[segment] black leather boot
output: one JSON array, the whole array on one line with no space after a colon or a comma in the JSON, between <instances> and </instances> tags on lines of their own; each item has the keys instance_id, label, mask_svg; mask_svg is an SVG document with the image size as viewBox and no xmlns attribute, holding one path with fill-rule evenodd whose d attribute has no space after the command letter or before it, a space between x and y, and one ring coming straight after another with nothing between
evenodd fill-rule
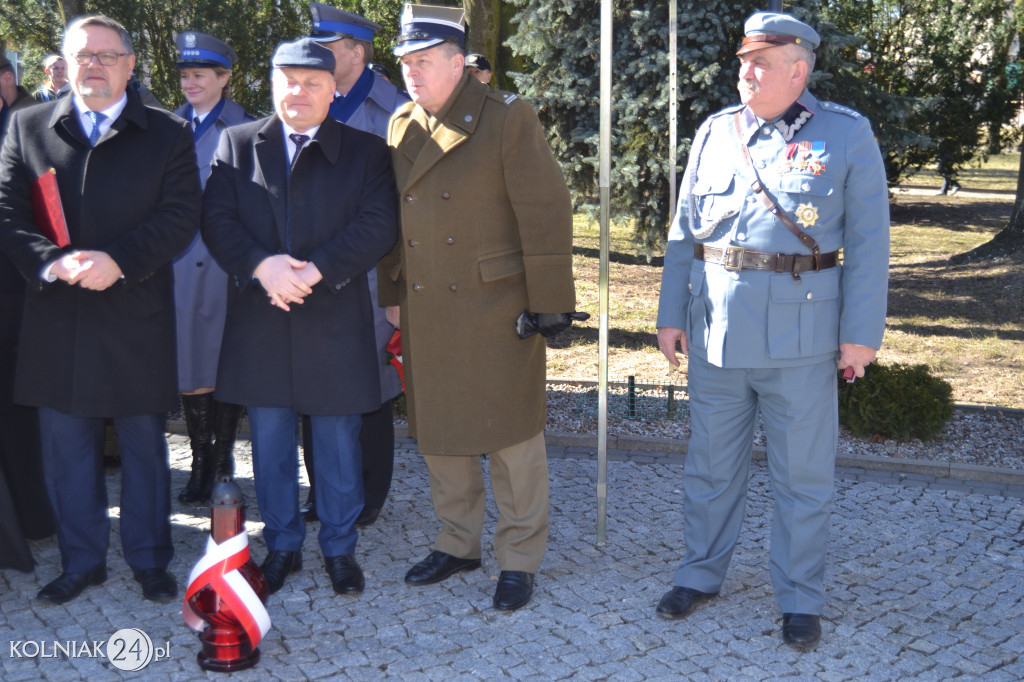
<instances>
[{"instance_id":1,"label":"black leather boot","mask_svg":"<svg viewBox=\"0 0 1024 682\"><path fill-rule=\"evenodd\" d=\"M303 415L301 421L302 426L301 430L303 454L303 459L309 482L309 491L306 501L300 508L300 513L305 521L314 521L318 520L316 505L315 477L313 447L313 437L310 416Z\"/></svg>"},{"instance_id":2,"label":"black leather boot","mask_svg":"<svg viewBox=\"0 0 1024 682\"><path fill-rule=\"evenodd\" d=\"M190 504L204 502L209 499L209 493L205 490L214 477L213 446L212 442L213 432L214 401L212 392L204 394L182 395L182 404L192 451L192 465L189 481L178 497L179 502Z\"/></svg>"},{"instance_id":3,"label":"black leather boot","mask_svg":"<svg viewBox=\"0 0 1024 682\"><path fill-rule=\"evenodd\" d=\"M241 414L243 410L242 406L230 403L225 403L214 399L214 413L213 430L214 440L212 449L213 455L213 474L204 489L205 498L209 498L212 493L213 486L224 477L233 477L234 471L233 449L237 436Z\"/></svg>"}]
</instances>

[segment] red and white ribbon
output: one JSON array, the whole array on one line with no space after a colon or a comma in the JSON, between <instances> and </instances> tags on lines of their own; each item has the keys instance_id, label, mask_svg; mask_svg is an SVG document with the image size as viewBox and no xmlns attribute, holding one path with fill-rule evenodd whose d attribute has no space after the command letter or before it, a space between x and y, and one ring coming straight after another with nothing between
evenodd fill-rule
<instances>
[{"instance_id":1,"label":"red and white ribbon","mask_svg":"<svg viewBox=\"0 0 1024 682\"><path fill-rule=\"evenodd\" d=\"M191 605L189 601L193 595L209 585L238 618L254 649L271 627L270 617L263 603L245 578L237 569L250 559L247 533L240 533L218 544L209 536L205 554L191 572L183 608L183 619L193 629L201 633L208 625Z\"/></svg>"}]
</instances>

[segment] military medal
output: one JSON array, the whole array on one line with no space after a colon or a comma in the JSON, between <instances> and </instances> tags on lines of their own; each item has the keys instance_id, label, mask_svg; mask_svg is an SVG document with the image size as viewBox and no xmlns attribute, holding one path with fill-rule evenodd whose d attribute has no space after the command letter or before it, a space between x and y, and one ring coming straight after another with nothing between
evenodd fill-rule
<instances>
[{"instance_id":1,"label":"military medal","mask_svg":"<svg viewBox=\"0 0 1024 682\"><path fill-rule=\"evenodd\" d=\"M797 220L803 227L808 228L814 227L819 217L818 211L816 207L809 203L805 204L800 204L796 212Z\"/></svg>"}]
</instances>

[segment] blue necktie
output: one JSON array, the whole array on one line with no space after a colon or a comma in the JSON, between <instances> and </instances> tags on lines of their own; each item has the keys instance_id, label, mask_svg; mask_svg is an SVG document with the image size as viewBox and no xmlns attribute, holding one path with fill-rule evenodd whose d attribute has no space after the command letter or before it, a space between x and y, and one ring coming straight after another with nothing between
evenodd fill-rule
<instances>
[{"instance_id":1,"label":"blue necktie","mask_svg":"<svg viewBox=\"0 0 1024 682\"><path fill-rule=\"evenodd\" d=\"M93 123L93 127L89 135L89 142L91 146L95 146L100 136L100 123L108 117L105 114L93 111L87 111L86 114Z\"/></svg>"}]
</instances>

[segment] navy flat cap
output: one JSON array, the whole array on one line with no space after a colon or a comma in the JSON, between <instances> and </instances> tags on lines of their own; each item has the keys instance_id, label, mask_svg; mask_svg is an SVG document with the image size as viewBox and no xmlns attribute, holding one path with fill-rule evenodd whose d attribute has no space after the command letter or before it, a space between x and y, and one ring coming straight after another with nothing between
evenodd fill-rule
<instances>
[{"instance_id":1,"label":"navy flat cap","mask_svg":"<svg viewBox=\"0 0 1024 682\"><path fill-rule=\"evenodd\" d=\"M282 43L277 47L272 58L271 63L274 68L296 68L321 70L334 73L336 62L333 52L328 48L309 38L301 38L295 41Z\"/></svg>"}]
</instances>

